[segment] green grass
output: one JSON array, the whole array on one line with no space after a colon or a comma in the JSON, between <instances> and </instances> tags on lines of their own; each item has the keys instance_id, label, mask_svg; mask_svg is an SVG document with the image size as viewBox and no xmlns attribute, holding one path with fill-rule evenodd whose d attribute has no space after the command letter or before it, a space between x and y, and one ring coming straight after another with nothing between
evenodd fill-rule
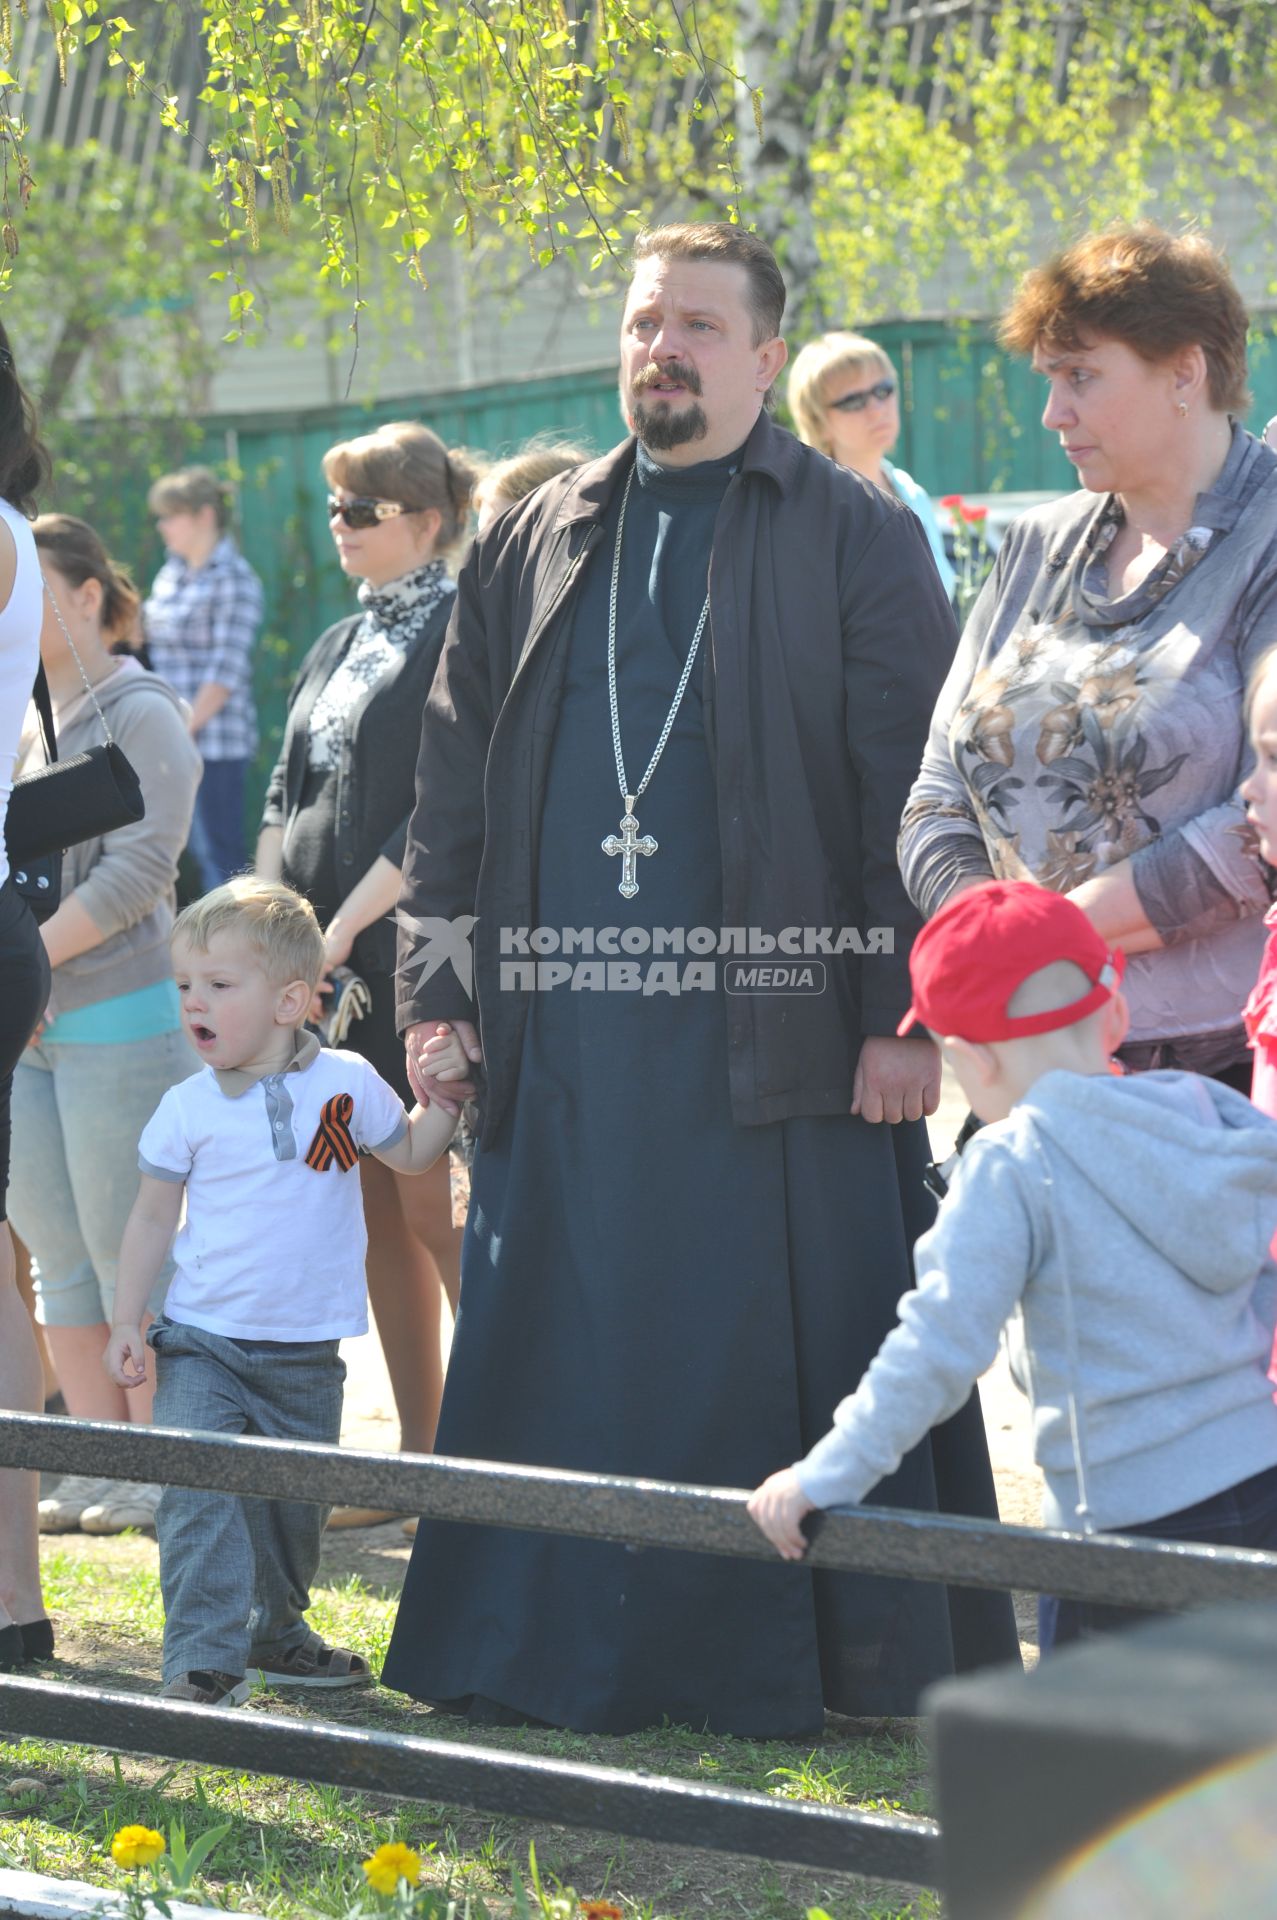
<instances>
[{"instance_id":1,"label":"green grass","mask_svg":"<svg viewBox=\"0 0 1277 1920\"><path fill-rule=\"evenodd\" d=\"M110 1838L121 1825L182 1826L189 1843L215 1824L230 1824L204 1875L205 1894L224 1910L249 1909L279 1920L299 1916L346 1916L366 1895L360 1862L384 1841L401 1841L426 1855L426 1884L456 1900L459 1920L469 1896L473 1918L516 1914L515 1876L527 1881L530 1845L547 1886L573 1886L581 1898L609 1899L631 1920L800 1920L815 1907L834 1920L934 1920L941 1910L933 1895L683 1849L351 1793L336 1788L25 1740L5 1747L0 1759L0 1864L117 1887L122 1878L109 1859ZM271 1696L270 1711L333 1720L353 1728L396 1731L756 1790L793 1799L914 1815L928 1812L922 1745L908 1723L883 1724L828 1737L815 1751L781 1743L731 1740L672 1726L618 1739L530 1729L470 1729L388 1691L337 1694L307 1708ZM157 1683L162 1611L150 1544L127 1543L114 1554L57 1548L44 1556L46 1592L66 1657L50 1671L60 1679L151 1690ZM354 1573L317 1591L310 1618L325 1637L359 1648L379 1666L393 1623L398 1589L370 1586ZM7 1785L24 1774L42 1781L42 1793L14 1799Z\"/></svg>"}]
</instances>

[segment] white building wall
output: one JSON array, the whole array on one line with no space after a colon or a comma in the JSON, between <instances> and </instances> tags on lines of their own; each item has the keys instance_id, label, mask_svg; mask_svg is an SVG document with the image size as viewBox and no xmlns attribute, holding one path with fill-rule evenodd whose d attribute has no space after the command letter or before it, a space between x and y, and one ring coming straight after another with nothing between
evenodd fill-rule
<instances>
[{"instance_id":1,"label":"white building wall","mask_svg":"<svg viewBox=\"0 0 1277 1920\"><path fill-rule=\"evenodd\" d=\"M431 283L424 289L409 281L406 268L382 269L382 295L364 288L368 305L359 317L358 348L346 314L319 311L312 300L257 298L264 320L251 342L219 343L204 410L219 413L292 411L435 392L609 364L616 359L620 301L616 286L586 289L562 262L540 270L519 256L473 260L453 247L441 246L430 251ZM200 299L206 336L215 339L226 329L218 288Z\"/></svg>"}]
</instances>

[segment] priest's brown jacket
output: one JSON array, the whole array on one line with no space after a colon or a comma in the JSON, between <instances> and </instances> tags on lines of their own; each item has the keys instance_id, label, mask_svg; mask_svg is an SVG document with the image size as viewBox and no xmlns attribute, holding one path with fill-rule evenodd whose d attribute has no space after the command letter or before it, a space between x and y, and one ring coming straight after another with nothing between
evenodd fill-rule
<instances>
[{"instance_id":1,"label":"priest's brown jacket","mask_svg":"<svg viewBox=\"0 0 1277 1920\"><path fill-rule=\"evenodd\" d=\"M895 848L902 809L920 763L930 717L957 643L954 619L918 521L904 505L800 442L761 413L717 513L712 550L703 711L717 785L725 925L779 938L787 929L844 930L889 929L893 951L813 955L826 970L824 991L725 993L731 1106L738 1125L848 1111L862 1036L893 1034L909 1003L907 957L919 920L900 879ZM479 536L460 574L456 605L425 712L401 894L397 1018L400 1031L423 1019L479 1019L486 1075L482 1139L494 1137L516 1078L530 994L501 983L501 930L534 928L539 823L566 664L571 613L587 557L602 541L607 503L635 459L629 442L540 488ZM464 917L473 916L474 992L465 991ZM769 960L792 963L793 933ZM652 1065L675 1088L677 1061ZM732 956L708 955L721 971Z\"/></svg>"}]
</instances>

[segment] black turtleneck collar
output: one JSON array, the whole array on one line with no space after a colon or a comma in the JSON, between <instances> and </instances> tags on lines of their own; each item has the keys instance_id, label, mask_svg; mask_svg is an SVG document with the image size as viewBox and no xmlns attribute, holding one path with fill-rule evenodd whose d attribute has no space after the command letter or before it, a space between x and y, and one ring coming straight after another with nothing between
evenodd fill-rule
<instances>
[{"instance_id":1,"label":"black turtleneck collar","mask_svg":"<svg viewBox=\"0 0 1277 1920\"><path fill-rule=\"evenodd\" d=\"M743 456L743 445L726 456L683 467L665 467L658 462L642 443L637 442L636 477L644 492L669 505L717 499L722 496L732 475L740 468Z\"/></svg>"}]
</instances>

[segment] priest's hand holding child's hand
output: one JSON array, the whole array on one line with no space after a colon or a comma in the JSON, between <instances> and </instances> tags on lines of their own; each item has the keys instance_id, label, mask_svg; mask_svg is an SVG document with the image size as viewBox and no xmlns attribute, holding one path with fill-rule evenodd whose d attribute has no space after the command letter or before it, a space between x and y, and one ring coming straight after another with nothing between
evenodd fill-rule
<instances>
[{"instance_id":1,"label":"priest's hand holding child's hand","mask_svg":"<svg viewBox=\"0 0 1277 1920\"><path fill-rule=\"evenodd\" d=\"M774 1473L757 1488L748 1500L748 1512L758 1527L785 1559L800 1560L806 1555L808 1543L799 1524L803 1517L813 1510L813 1503L807 1498L792 1467Z\"/></svg>"},{"instance_id":2,"label":"priest's hand holding child's hand","mask_svg":"<svg viewBox=\"0 0 1277 1920\"><path fill-rule=\"evenodd\" d=\"M465 1100L473 1098L478 1091L478 1083L470 1072L461 1080L452 1079L441 1083L439 1077L429 1070L426 1051L443 1029L443 1024L424 1019L408 1028L404 1034L408 1080L414 1093L423 1106L438 1105L445 1113L458 1114ZM467 1062L476 1065L483 1063L477 1028L470 1022L457 1020L448 1024L459 1041Z\"/></svg>"},{"instance_id":3,"label":"priest's hand holding child's hand","mask_svg":"<svg viewBox=\"0 0 1277 1920\"><path fill-rule=\"evenodd\" d=\"M446 1150L456 1128L456 1115L468 1091L465 1085L471 1070L465 1039L448 1024L438 1023L428 1038L418 1041L422 1075L433 1089L438 1088L449 1094L456 1092L455 1104L434 1094L428 1105L416 1104L407 1115L407 1130L394 1140L374 1149L375 1156L395 1171L408 1174L423 1174Z\"/></svg>"},{"instance_id":4,"label":"priest's hand holding child's hand","mask_svg":"<svg viewBox=\"0 0 1277 1920\"><path fill-rule=\"evenodd\" d=\"M441 1022L420 1050L420 1059L423 1072L435 1081L448 1084L469 1078L470 1063L462 1040L450 1025Z\"/></svg>"},{"instance_id":5,"label":"priest's hand holding child's hand","mask_svg":"<svg viewBox=\"0 0 1277 1920\"><path fill-rule=\"evenodd\" d=\"M120 1324L114 1327L103 1356L105 1370L116 1384L126 1389L141 1385L146 1377L145 1352L145 1340L139 1327Z\"/></svg>"}]
</instances>

